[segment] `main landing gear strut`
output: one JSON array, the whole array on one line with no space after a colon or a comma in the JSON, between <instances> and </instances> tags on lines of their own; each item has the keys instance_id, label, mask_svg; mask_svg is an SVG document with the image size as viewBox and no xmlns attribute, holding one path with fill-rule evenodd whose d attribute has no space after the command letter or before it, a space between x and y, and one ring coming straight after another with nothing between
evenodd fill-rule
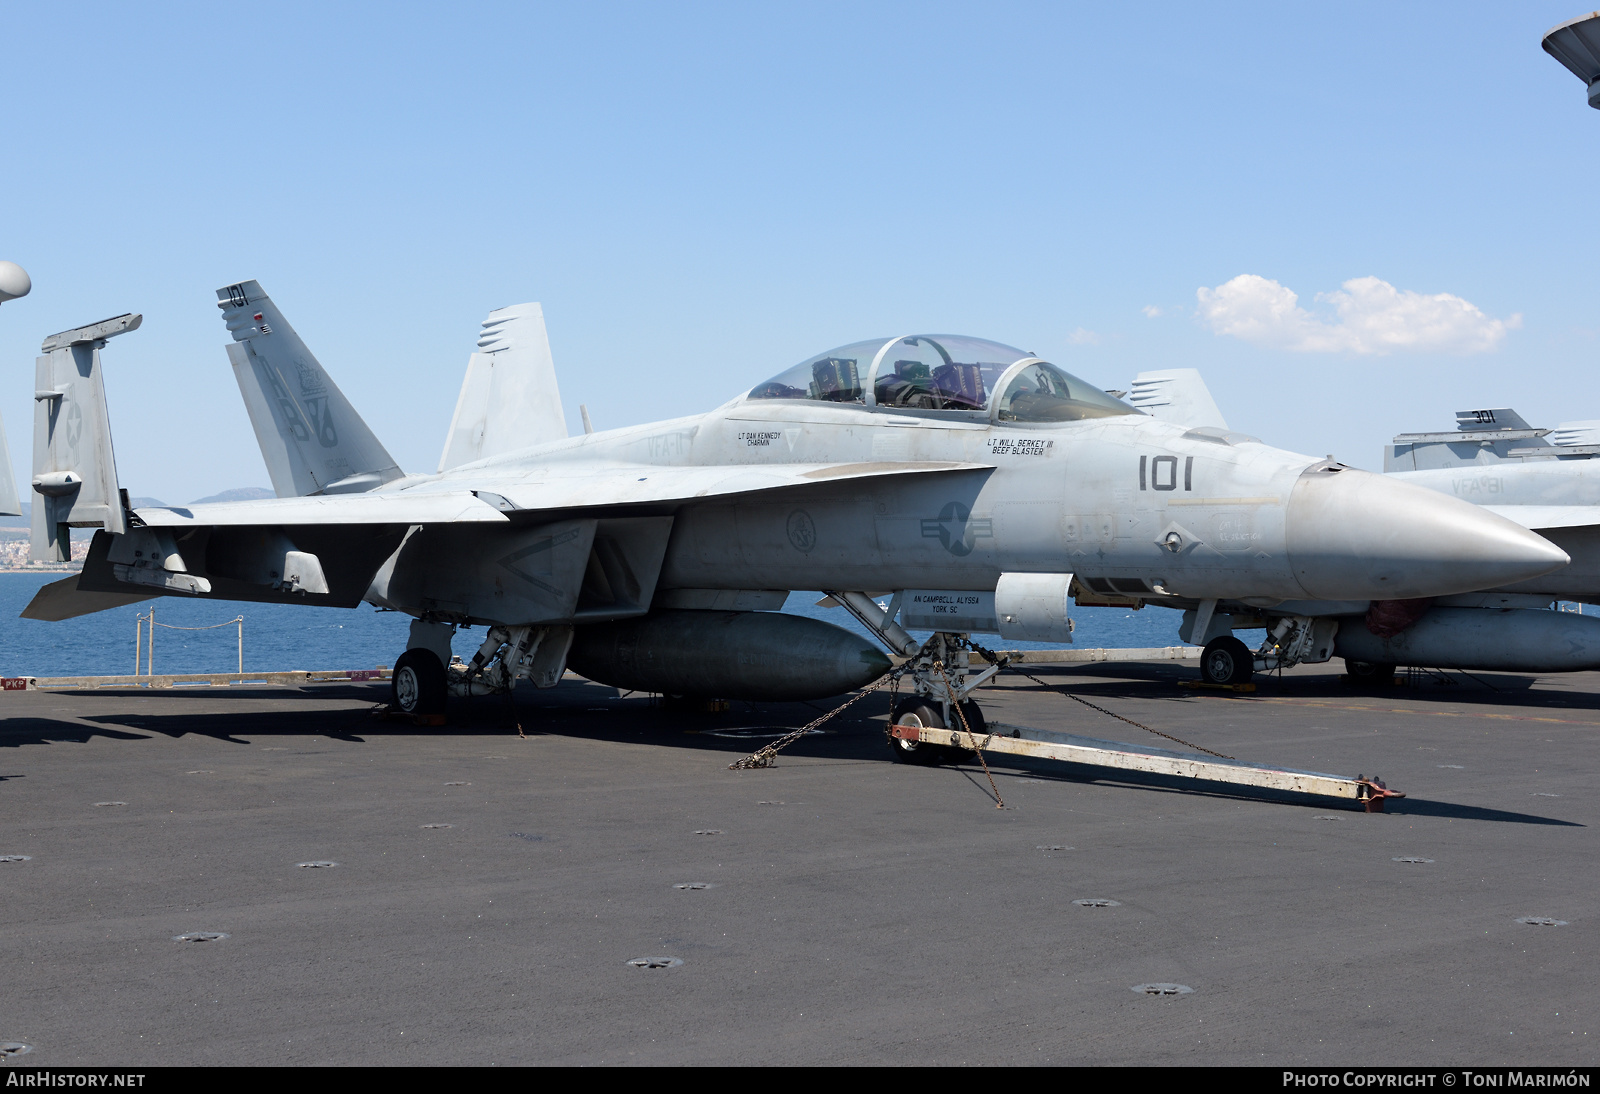
<instances>
[{"instance_id":1,"label":"main landing gear strut","mask_svg":"<svg viewBox=\"0 0 1600 1094\"><path fill-rule=\"evenodd\" d=\"M449 656L452 625L419 620L411 625L411 645L397 661L391 679L391 707L408 715L442 714L449 696L509 694L518 679L531 679L537 687L552 687L559 681L574 634L571 625L535 626L494 626L470 661L462 664Z\"/></svg>"}]
</instances>

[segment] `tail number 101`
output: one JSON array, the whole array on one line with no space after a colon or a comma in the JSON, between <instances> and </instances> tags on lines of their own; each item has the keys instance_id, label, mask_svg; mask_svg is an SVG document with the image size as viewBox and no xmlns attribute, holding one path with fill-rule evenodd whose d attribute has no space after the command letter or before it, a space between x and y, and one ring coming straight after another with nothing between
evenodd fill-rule
<instances>
[{"instance_id":1,"label":"tail number 101","mask_svg":"<svg viewBox=\"0 0 1600 1094\"><path fill-rule=\"evenodd\" d=\"M1139 462L1139 490L1174 491L1179 488L1179 458L1172 455L1160 455L1155 457L1141 456ZM1182 474L1182 490L1192 491L1193 456L1184 458Z\"/></svg>"}]
</instances>

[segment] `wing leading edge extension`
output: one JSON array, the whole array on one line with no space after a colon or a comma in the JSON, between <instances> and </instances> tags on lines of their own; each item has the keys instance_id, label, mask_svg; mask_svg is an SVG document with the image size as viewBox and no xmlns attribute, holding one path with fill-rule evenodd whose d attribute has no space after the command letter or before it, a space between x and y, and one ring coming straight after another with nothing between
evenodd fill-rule
<instances>
[{"instance_id":1,"label":"wing leading edge extension","mask_svg":"<svg viewBox=\"0 0 1600 1094\"><path fill-rule=\"evenodd\" d=\"M310 497L172 507L148 507L137 510L137 517L148 527L359 525L421 525L505 521L507 513L591 510L647 504L668 504L849 481L946 472L993 470L988 464L948 462L908 463L785 464L736 467L666 467L645 465L555 466L510 477L466 480L455 478L407 490L350 496Z\"/></svg>"}]
</instances>

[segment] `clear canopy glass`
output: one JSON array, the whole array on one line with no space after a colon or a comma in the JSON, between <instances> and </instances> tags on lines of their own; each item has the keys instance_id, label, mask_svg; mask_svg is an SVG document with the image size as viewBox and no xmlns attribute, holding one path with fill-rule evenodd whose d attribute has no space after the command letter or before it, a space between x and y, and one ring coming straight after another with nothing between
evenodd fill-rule
<instances>
[{"instance_id":1,"label":"clear canopy glass","mask_svg":"<svg viewBox=\"0 0 1600 1094\"><path fill-rule=\"evenodd\" d=\"M1061 422L1139 413L1134 408L1054 366L1042 361L1027 365L1011 378L999 401L997 419L1001 421L1030 422Z\"/></svg>"},{"instance_id":2,"label":"clear canopy glass","mask_svg":"<svg viewBox=\"0 0 1600 1094\"><path fill-rule=\"evenodd\" d=\"M919 335L854 343L811 357L751 390L748 399L812 400L927 411L981 413L997 405L1000 421L1054 422L1137 413L1133 408L1052 365L1036 361L1025 351L981 339L950 335ZM1014 365L1031 361L1007 381L1005 377ZM1006 389L995 399L996 388L1004 381Z\"/></svg>"},{"instance_id":3,"label":"clear canopy glass","mask_svg":"<svg viewBox=\"0 0 1600 1094\"><path fill-rule=\"evenodd\" d=\"M873 384L876 405L924 410L982 411L986 409L995 384L1010 365L1031 355L1023 351L996 343L958 336L921 336L903 337L882 347Z\"/></svg>"},{"instance_id":4,"label":"clear canopy glass","mask_svg":"<svg viewBox=\"0 0 1600 1094\"><path fill-rule=\"evenodd\" d=\"M749 399L793 399L863 403L865 377L877 351L888 340L877 339L843 346L808 359L758 386L749 393Z\"/></svg>"}]
</instances>

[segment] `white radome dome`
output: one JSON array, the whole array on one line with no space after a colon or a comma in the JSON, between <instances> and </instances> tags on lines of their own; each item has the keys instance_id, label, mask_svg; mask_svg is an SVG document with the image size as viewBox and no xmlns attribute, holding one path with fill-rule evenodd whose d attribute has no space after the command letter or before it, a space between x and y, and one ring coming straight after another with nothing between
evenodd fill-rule
<instances>
[{"instance_id":1,"label":"white radome dome","mask_svg":"<svg viewBox=\"0 0 1600 1094\"><path fill-rule=\"evenodd\" d=\"M0 261L0 302L11 300L27 295L31 290L31 279L24 269L15 263L8 261Z\"/></svg>"}]
</instances>

